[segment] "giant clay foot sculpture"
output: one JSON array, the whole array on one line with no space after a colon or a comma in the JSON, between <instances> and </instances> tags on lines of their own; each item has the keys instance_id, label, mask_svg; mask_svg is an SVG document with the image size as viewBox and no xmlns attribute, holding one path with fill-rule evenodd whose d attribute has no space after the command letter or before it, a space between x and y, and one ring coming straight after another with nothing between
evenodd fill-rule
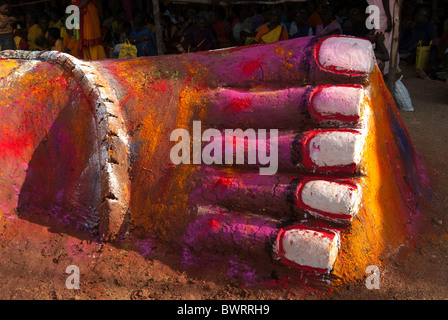
<instances>
[{"instance_id":1,"label":"giant clay foot sculpture","mask_svg":"<svg viewBox=\"0 0 448 320\"><path fill-rule=\"evenodd\" d=\"M240 272L261 279L309 275L344 283L364 276L367 265L381 265L380 258L399 246L415 229L416 200L420 193L420 166L405 128L377 67L370 43L362 39L335 36L323 38L311 37L270 44L176 56L92 62L81 61L62 53L7 51L1 53L0 86L1 93L0 208L5 216L17 208L22 218L50 224L54 221L81 230L97 233L102 240L150 236L176 248L183 266L209 269L220 261L235 272L235 263L247 269Z\"/></svg>"}]
</instances>

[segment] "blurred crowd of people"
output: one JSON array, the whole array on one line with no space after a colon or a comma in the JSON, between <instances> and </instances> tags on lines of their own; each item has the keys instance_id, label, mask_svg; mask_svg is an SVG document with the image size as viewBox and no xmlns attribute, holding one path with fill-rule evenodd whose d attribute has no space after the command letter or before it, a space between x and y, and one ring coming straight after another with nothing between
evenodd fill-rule
<instances>
[{"instance_id":1,"label":"blurred crowd of people","mask_svg":"<svg viewBox=\"0 0 448 320\"><path fill-rule=\"evenodd\" d=\"M371 41L374 45L378 65L387 73L387 65L389 58L392 39L393 6L394 0L367 0L363 1L347 0L321 0L301 2L287 2L275 5L253 4L226 6L161 2L160 9L162 39L156 39L157 34L153 14L152 1L147 1L143 10L130 0L113 0L109 1L79 0L51 1L38 4L22 6L11 6L6 0L0 0L0 49L43 50L55 50L69 53L76 57L87 59L119 58L124 44L136 46L135 56L151 56L161 54L178 54L247 45L268 43L301 37L320 35L342 34L365 38ZM436 11L431 5L432 1L416 0L408 0L403 2L399 48L400 60L412 63L415 59L416 49L419 44L432 46L431 61L448 69L447 59L448 37L448 1L438 1L439 6ZM64 12L69 4L76 4L81 8L81 30L66 28L66 20L70 16ZM366 9L369 4L377 4L381 9L381 29L369 29L366 25L367 16ZM157 48L158 42L163 48Z\"/></svg>"}]
</instances>

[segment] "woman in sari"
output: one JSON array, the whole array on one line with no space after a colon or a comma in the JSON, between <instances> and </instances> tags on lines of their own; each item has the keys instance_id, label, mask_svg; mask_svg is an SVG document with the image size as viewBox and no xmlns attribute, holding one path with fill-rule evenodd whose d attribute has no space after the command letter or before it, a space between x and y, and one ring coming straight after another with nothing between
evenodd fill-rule
<instances>
[{"instance_id":1,"label":"woman in sari","mask_svg":"<svg viewBox=\"0 0 448 320\"><path fill-rule=\"evenodd\" d=\"M137 55L138 57L145 56L157 56L157 49L155 44L155 40L153 35L149 29L145 27L145 16L141 13L136 13L133 23L134 27L131 32L130 41L131 39L131 44L135 45L138 51Z\"/></svg>"},{"instance_id":2,"label":"woman in sari","mask_svg":"<svg viewBox=\"0 0 448 320\"><path fill-rule=\"evenodd\" d=\"M63 37L63 44L66 52L77 58L80 58L80 51L79 40L76 40L72 29L67 29L67 33L65 37Z\"/></svg>"},{"instance_id":3,"label":"woman in sari","mask_svg":"<svg viewBox=\"0 0 448 320\"><path fill-rule=\"evenodd\" d=\"M287 30L280 22L280 14L276 10L272 10L270 14L270 20L268 23L261 26L254 40L255 43L265 44L279 41L288 40L288 34Z\"/></svg>"},{"instance_id":4,"label":"woman in sari","mask_svg":"<svg viewBox=\"0 0 448 320\"><path fill-rule=\"evenodd\" d=\"M27 24L27 40L30 50L43 50L47 49L42 45L42 40L48 37L47 30L48 32L48 18L45 16L41 16L39 19L39 23L36 23L37 19L36 15L30 12L26 14Z\"/></svg>"},{"instance_id":5,"label":"woman in sari","mask_svg":"<svg viewBox=\"0 0 448 320\"><path fill-rule=\"evenodd\" d=\"M297 13L294 20L291 24L289 32L289 36L292 38L306 37L314 35L313 34L313 30L311 26L307 24L307 20L308 14L306 10L301 10L297 12Z\"/></svg>"},{"instance_id":6,"label":"woman in sari","mask_svg":"<svg viewBox=\"0 0 448 320\"><path fill-rule=\"evenodd\" d=\"M218 48L218 44L213 31L211 27L208 26L206 18L202 16L198 16L196 25L193 24L195 18L191 17L184 28L181 29L179 33L181 38L180 45L178 48L179 52L184 53L196 52L201 51L206 51Z\"/></svg>"},{"instance_id":7,"label":"woman in sari","mask_svg":"<svg viewBox=\"0 0 448 320\"><path fill-rule=\"evenodd\" d=\"M316 31L316 35L329 35L340 34L342 33L342 29L340 24L339 23L335 18L334 10L330 6L326 6L323 8L322 15L322 19L323 23L322 24L317 26Z\"/></svg>"},{"instance_id":8,"label":"woman in sari","mask_svg":"<svg viewBox=\"0 0 448 320\"><path fill-rule=\"evenodd\" d=\"M73 4L79 7L81 16L79 35L80 54L83 59L90 60L98 60L107 58L102 42L101 27L95 0L72 0Z\"/></svg>"}]
</instances>

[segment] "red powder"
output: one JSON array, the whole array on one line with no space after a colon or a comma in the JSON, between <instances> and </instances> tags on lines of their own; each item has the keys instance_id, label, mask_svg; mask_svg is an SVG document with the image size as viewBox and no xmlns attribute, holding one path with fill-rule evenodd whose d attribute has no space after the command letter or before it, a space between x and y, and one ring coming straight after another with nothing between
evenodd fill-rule
<instances>
[{"instance_id":1,"label":"red powder","mask_svg":"<svg viewBox=\"0 0 448 320\"><path fill-rule=\"evenodd\" d=\"M168 87L168 84L166 80L160 80L162 81L158 81L157 84L154 85L154 90L157 92L163 93L167 91Z\"/></svg>"},{"instance_id":2,"label":"red powder","mask_svg":"<svg viewBox=\"0 0 448 320\"><path fill-rule=\"evenodd\" d=\"M12 155L12 156L16 157L22 154L24 149L28 147L31 143L32 138L28 135L27 136L19 137L11 137L5 138L0 140L0 156Z\"/></svg>"},{"instance_id":3,"label":"red powder","mask_svg":"<svg viewBox=\"0 0 448 320\"><path fill-rule=\"evenodd\" d=\"M219 221L215 219L212 219L208 221L208 227L212 229L214 229L218 228L220 223L219 222Z\"/></svg>"},{"instance_id":4,"label":"red powder","mask_svg":"<svg viewBox=\"0 0 448 320\"><path fill-rule=\"evenodd\" d=\"M219 187L229 187L231 185L232 181L232 179L230 178L221 178L217 180L214 186L214 188Z\"/></svg>"},{"instance_id":5,"label":"red powder","mask_svg":"<svg viewBox=\"0 0 448 320\"><path fill-rule=\"evenodd\" d=\"M247 76L251 76L255 71L257 69L260 67L262 58L261 57L255 60L245 63L242 67L242 72Z\"/></svg>"},{"instance_id":6,"label":"red powder","mask_svg":"<svg viewBox=\"0 0 448 320\"><path fill-rule=\"evenodd\" d=\"M236 112L241 111L251 106L252 104L252 102L250 98L243 99L237 98L233 98L229 104L226 108L226 109L230 109L232 111Z\"/></svg>"}]
</instances>

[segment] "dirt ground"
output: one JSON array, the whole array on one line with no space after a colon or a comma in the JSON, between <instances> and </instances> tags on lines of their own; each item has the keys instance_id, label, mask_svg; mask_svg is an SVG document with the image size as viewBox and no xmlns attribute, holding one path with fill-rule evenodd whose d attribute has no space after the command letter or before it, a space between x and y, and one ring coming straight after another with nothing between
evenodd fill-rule
<instances>
[{"instance_id":1,"label":"dirt ground","mask_svg":"<svg viewBox=\"0 0 448 320\"><path fill-rule=\"evenodd\" d=\"M364 281L332 290L309 291L294 286L282 287L242 287L233 283L225 277L221 280L187 274L166 265L156 259L148 259L149 252L141 254L126 249L126 245L119 248L111 245L93 242L71 232L56 230L20 219L13 215L0 218L0 300L34 299L61 300L121 299L192 300L229 300L258 299L262 300L311 299L448 299L448 146L448 89L443 81L418 79L412 69L405 68L403 82L410 92L415 112L399 112L409 131L415 147L423 157L430 175L433 194L430 207L425 209L423 221L424 225L415 246L402 245L385 263L380 272L380 289L367 290ZM64 285L68 275L65 271L68 265L77 265L80 270L80 289L70 290Z\"/></svg>"}]
</instances>

